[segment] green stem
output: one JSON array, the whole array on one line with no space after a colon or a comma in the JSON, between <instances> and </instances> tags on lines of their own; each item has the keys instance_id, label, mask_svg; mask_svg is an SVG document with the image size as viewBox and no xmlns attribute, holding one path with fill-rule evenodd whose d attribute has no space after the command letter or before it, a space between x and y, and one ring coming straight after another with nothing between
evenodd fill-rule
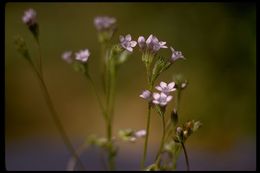
<instances>
[{"instance_id":1,"label":"green stem","mask_svg":"<svg viewBox=\"0 0 260 173\"><path fill-rule=\"evenodd\" d=\"M148 103L148 112L146 129L146 133L144 147L143 158L141 162L141 169L144 169L147 153L148 143L150 127L151 111L151 105L152 104ZM151 83L151 75L150 71L151 65L151 59L152 58L148 57L148 53L144 53L142 59L145 63L146 71L147 75L148 87L150 91L151 91L153 87L153 83ZM147 59L150 58L149 60Z\"/></svg>"},{"instance_id":2,"label":"green stem","mask_svg":"<svg viewBox=\"0 0 260 173\"><path fill-rule=\"evenodd\" d=\"M185 146L183 142L181 142L182 147L184 151L186 163L187 169L188 172L190 169L188 156Z\"/></svg>"},{"instance_id":3,"label":"green stem","mask_svg":"<svg viewBox=\"0 0 260 173\"><path fill-rule=\"evenodd\" d=\"M40 75L43 76L42 63L42 56L40 43L38 37L36 40L39 54L39 67Z\"/></svg>"},{"instance_id":4,"label":"green stem","mask_svg":"<svg viewBox=\"0 0 260 173\"><path fill-rule=\"evenodd\" d=\"M71 155L77 159L80 167L83 171L85 169L83 164L80 160L69 139L64 129L62 124L54 107L48 90L44 80L43 77L40 72L36 69L31 60L28 61L33 69L33 70L36 74L40 82L40 85L42 90L48 107L50 111L54 122L59 131L64 143L71 154Z\"/></svg>"},{"instance_id":5,"label":"green stem","mask_svg":"<svg viewBox=\"0 0 260 173\"><path fill-rule=\"evenodd\" d=\"M179 145L174 146L176 147L173 158L172 159L172 164L173 162L172 166L172 170L176 170L177 164L177 159L179 156L181 150L181 146Z\"/></svg>"},{"instance_id":6,"label":"green stem","mask_svg":"<svg viewBox=\"0 0 260 173\"><path fill-rule=\"evenodd\" d=\"M161 115L162 120L163 132L160 145L158 152L156 156L156 162L155 162L158 166L161 157L161 153L163 149L165 136L165 121L164 112L162 116Z\"/></svg>"},{"instance_id":7,"label":"green stem","mask_svg":"<svg viewBox=\"0 0 260 173\"><path fill-rule=\"evenodd\" d=\"M94 82L90 76L90 75L87 74L87 76L86 74L87 78L90 82L96 97L97 97L98 103L102 111L102 115L106 118L106 114L105 109L100 98L98 94L97 89Z\"/></svg>"},{"instance_id":8,"label":"green stem","mask_svg":"<svg viewBox=\"0 0 260 173\"><path fill-rule=\"evenodd\" d=\"M176 103L176 111L179 115L179 108L181 95L181 91L182 90L178 89L176 91L177 96Z\"/></svg>"},{"instance_id":9,"label":"green stem","mask_svg":"<svg viewBox=\"0 0 260 173\"><path fill-rule=\"evenodd\" d=\"M110 52L109 58L106 65L106 105L107 119L106 123L107 127L107 135L109 147L108 156L109 168L110 170L114 170L115 168L115 160L114 147L112 141L112 127L114 110L115 94L115 83L116 75L114 58L112 54L114 52Z\"/></svg>"},{"instance_id":10,"label":"green stem","mask_svg":"<svg viewBox=\"0 0 260 173\"><path fill-rule=\"evenodd\" d=\"M144 149L143 158L141 164L141 168L144 169L144 166L146 158L147 153L148 139L149 135L150 123L151 107L151 105L152 104L148 103L148 115L146 129L146 134L145 138Z\"/></svg>"}]
</instances>

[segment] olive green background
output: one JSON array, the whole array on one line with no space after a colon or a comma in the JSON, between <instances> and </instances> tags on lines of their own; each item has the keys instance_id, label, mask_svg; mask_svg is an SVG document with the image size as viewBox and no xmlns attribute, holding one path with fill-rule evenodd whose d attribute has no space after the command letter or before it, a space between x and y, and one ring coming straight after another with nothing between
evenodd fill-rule
<instances>
[{"instance_id":1,"label":"olive green background","mask_svg":"<svg viewBox=\"0 0 260 173\"><path fill-rule=\"evenodd\" d=\"M36 43L28 29L22 22L21 18L25 9L34 8L37 12L37 17L40 28L40 42L42 47L44 75L56 108L71 139L81 142L90 134L105 135L104 123L94 94L91 89L90 83L80 74L74 71L72 67L61 59L61 54L67 50L77 51L88 47L91 53L89 61L90 71L95 81L100 85L100 46L97 40L97 34L93 24L94 16L106 15L115 17L119 26L113 42L118 42L119 35L131 34L135 41L141 35L146 37L152 34L184 54L186 61L177 61L168 71L163 74L157 82L163 81L170 82L174 74L182 73L190 83L182 95L180 109L180 120L184 121L192 119L199 120L203 123L203 127L187 141L187 147L189 151L198 150L211 153L211 158L218 157L217 153L227 153L240 143L246 141L250 141L254 147L245 147L240 150L237 157L235 152L233 158L238 159L245 153L253 150L251 159L255 162L256 114L256 15L255 4L217 3L7 3L5 7L5 140L7 151L12 151L12 146L16 148L19 141L34 140L45 138L49 141L58 141L63 146L58 133L51 118L36 78L27 62L16 52L13 42L15 35L19 34L25 38L31 54L35 59L38 55ZM141 54L138 48L134 48L134 52L126 63L121 66L117 80L117 91L113 134L116 135L118 130L123 128L144 129L146 122L146 103L138 96L146 87L145 69L141 59ZM149 151L156 151L158 147L161 133L161 124L159 116L153 113L152 118ZM140 151L138 160L140 160L144 139L132 145L121 143L122 151ZM13 157L6 151L6 163L8 170L19 169L9 165ZM222 157L218 159L228 164L233 164L234 170L240 161L229 162L226 158ZM159 54L166 56L172 55L170 49L162 49ZM244 165L246 169L256 169L251 165ZM173 108L172 102L169 110Z\"/></svg>"}]
</instances>

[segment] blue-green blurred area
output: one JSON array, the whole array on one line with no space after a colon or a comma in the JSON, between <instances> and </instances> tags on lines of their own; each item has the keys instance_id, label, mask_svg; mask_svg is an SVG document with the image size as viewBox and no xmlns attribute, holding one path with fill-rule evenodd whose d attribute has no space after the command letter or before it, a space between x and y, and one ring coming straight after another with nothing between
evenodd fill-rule
<instances>
[{"instance_id":1,"label":"blue-green blurred area","mask_svg":"<svg viewBox=\"0 0 260 173\"><path fill-rule=\"evenodd\" d=\"M60 170L65 169L68 155L64 154L65 149L58 132L52 120L36 77L29 65L16 51L13 41L17 34L23 36L33 57L37 58L38 52L35 40L21 19L25 9L34 8L37 12L37 16L40 29L40 43L42 47L44 75L56 108L69 136L76 146L91 134L105 136L105 125L89 82L79 73L75 72L72 67L61 59L61 54L68 49L76 51L87 48L92 52L89 61L90 71L95 81L100 85L100 45L97 40L97 33L93 25L93 17L103 15L114 16L119 26L113 42L118 42L119 35L131 34L135 40L141 35L146 37L152 34L176 49L182 51L187 60L177 61L170 69L163 74L157 82L163 81L170 82L175 74L182 74L190 83L182 94L179 117L182 122L193 119L203 122L203 127L187 141L187 149L191 154L191 169L204 170L256 170L256 146L255 142L256 134L256 9L255 4L241 3L7 3L5 10L5 122L6 166L8 170ZM126 63L121 66L117 80L117 90L113 134L116 135L118 130L123 128L144 129L146 125L147 104L138 96L146 86L145 67L141 60L141 53L136 46L134 52ZM134 145L120 143L120 169L138 169L143 145L143 139ZM160 119L157 114L153 111L149 147L149 160L151 164L158 148L162 130ZM171 56L171 49L162 49L159 53L164 56ZM169 105L168 112L173 108L174 102ZM185 170L184 159L179 161ZM84 159L89 162L89 155L85 154Z\"/></svg>"}]
</instances>

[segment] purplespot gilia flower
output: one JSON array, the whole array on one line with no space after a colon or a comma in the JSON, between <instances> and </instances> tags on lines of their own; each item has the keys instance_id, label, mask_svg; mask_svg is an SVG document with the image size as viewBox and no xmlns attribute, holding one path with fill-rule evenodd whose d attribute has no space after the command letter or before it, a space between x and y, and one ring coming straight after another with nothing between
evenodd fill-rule
<instances>
[{"instance_id":1,"label":"purplespot gilia flower","mask_svg":"<svg viewBox=\"0 0 260 173\"><path fill-rule=\"evenodd\" d=\"M62 54L62 59L68 63L72 63L73 59L72 61L72 51L67 51Z\"/></svg>"},{"instance_id":2,"label":"purplespot gilia flower","mask_svg":"<svg viewBox=\"0 0 260 173\"><path fill-rule=\"evenodd\" d=\"M166 94L167 94L171 92L176 90L177 89L173 87L175 87L175 82L172 82L167 85L168 84L162 81L161 83L160 81L160 85L155 87L156 89Z\"/></svg>"},{"instance_id":3,"label":"purplespot gilia flower","mask_svg":"<svg viewBox=\"0 0 260 173\"><path fill-rule=\"evenodd\" d=\"M138 39L139 48L140 47L142 51L146 49L147 49L153 53L155 53L159 51L159 49L163 48L167 48L166 43L166 42L161 41L160 42L156 36L154 36L151 34L147 39L147 40L142 36L141 35Z\"/></svg>"},{"instance_id":4,"label":"purplespot gilia flower","mask_svg":"<svg viewBox=\"0 0 260 173\"><path fill-rule=\"evenodd\" d=\"M170 95L166 95L166 94L162 92L160 93L153 93L153 103L157 105L164 106L166 106L168 103L169 102L171 101L173 97Z\"/></svg>"},{"instance_id":5,"label":"purplespot gilia flower","mask_svg":"<svg viewBox=\"0 0 260 173\"><path fill-rule=\"evenodd\" d=\"M170 48L172 52L171 61L174 62L179 59L185 59L183 55L182 56L182 52L178 51L175 51L175 49L171 47Z\"/></svg>"},{"instance_id":6,"label":"purplespot gilia flower","mask_svg":"<svg viewBox=\"0 0 260 173\"><path fill-rule=\"evenodd\" d=\"M113 25L116 23L116 19L112 17L104 16L97 16L99 17L95 17L94 22L94 24L97 30L100 31L105 30L112 29Z\"/></svg>"},{"instance_id":7,"label":"purplespot gilia flower","mask_svg":"<svg viewBox=\"0 0 260 173\"><path fill-rule=\"evenodd\" d=\"M36 24L37 22L36 18L37 14L35 10L33 9L29 9L25 11L23 16L22 19L22 20L26 25L31 26Z\"/></svg>"},{"instance_id":8,"label":"purplespot gilia flower","mask_svg":"<svg viewBox=\"0 0 260 173\"><path fill-rule=\"evenodd\" d=\"M131 35L129 34L124 37L125 36L119 36L120 44L123 48L130 52L134 51L133 50L133 47L135 47L137 43L136 41L132 41Z\"/></svg>"},{"instance_id":9,"label":"purplespot gilia flower","mask_svg":"<svg viewBox=\"0 0 260 173\"><path fill-rule=\"evenodd\" d=\"M86 50L80 50L80 51L75 53L76 58L75 59L84 63L86 63L90 55L90 53L88 49L84 49Z\"/></svg>"},{"instance_id":10,"label":"purplespot gilia flower","mask_svg":"<svg viewBox=\"0 0 260 173\"><path fill-rule=\"evenodd\" d=\"M139 94L140 97L150 102L150 100L151 102L153 98L152 97L152 93L148 90L144 90L140 96Z\"/></svg>"}]
</instances>

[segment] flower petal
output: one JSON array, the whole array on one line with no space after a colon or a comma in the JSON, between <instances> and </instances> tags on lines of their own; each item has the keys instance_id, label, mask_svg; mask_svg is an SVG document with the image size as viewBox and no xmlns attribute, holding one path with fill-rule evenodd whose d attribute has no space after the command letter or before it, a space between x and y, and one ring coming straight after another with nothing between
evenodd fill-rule
<instances>
[{"instance_id":1,"label":"flower petal","mask_svg":"<svg viewBox=\"0 0 260 173\"><path fill-rule=\"evenodd\" d=\"M170 89L174 88L175 84L175 82L172 82L168 84L168 88Z\"/></svg>"},{"instance_id":2,"label":"flower petal","mask_svg":"<svg viewBox=\"0 0 260 173\"><path fill-rule=\"evenodd\" d=\"M169 95L166 99L167 102L170 102L172 100L173 96Z\"/></svg>"},{"instance_id":3,"label":"flower petal","mask_svg":"<svg viewBox=\"0 0 260 173\"><path fill-rule=\"evenodd\" d=\"M161 102L160 105L163 106L167 105L167 102Z\"/></svg>"},{"instance_id":4,"label":"flower petal","mask_svg":"<svg viewBox=\"0 0 260 173\"><path fill-rule=\"evenodd\" d=\"M161 81L160 84L161 87L163 88L167 87L167 84L165 82Z\"/></svg>"},{"instance_id":5,"label":"flower petal","mask_svg":"<svg viewBox=\"0 0 260 173\"><path fill-rule=\"evenodd\" d=\"M167 98L167 95L164 93L162 91L160 95L161 99L163 99Z\"/></svg>"},{"instance_id":6,"label":"flower petal","mask_svg":"<svg viewBox=\"0 0 260 173\"><path fill-rule=\"evenodd\" d=\"M150 44L152 40L153 36L152 34L151 34L146 41L146 44Z\"/></svg>"},{"instance_id":7,"label":"flower petal","mask_svg":"<svg viewBox=\"0 0 260 173\"><path fill-rule=\"evenodd\" d=\"M162 91L162 88L160 86L156 86L155 88L160 91Z\"/></svg>"},{"instance_id":8,"label":"flower petal","mask_svg":"<svg viewBox=\"0 0 260 173\"><path fill-rule=\"evenodd\" d=\"M130 47L125 48L130 52L134 51L133 50L133 49L134 48Z\"/></svg>"},{"instance_id":9,"label":"flower petal","mask_svg":"<svg viewBox=\"0 0 260 173\"><path fill-rule=\"evenodd\" d=\"M142 43L145 42L145 38L143 36L139 36L138 41L138 43Z\"/></svg>"},{"instance_id":10,"label":"flower petal","mask_svg":"<svg viewBox=\"0 0 260 173\"><path fill-rule=\"evenodd\" d=\"M160 98L160 94L158 93L153 93L153 97L156 101L157 100Z\"/></svg>"},{"instance_id":11,"label":"flower petal","mask_svg":"<svg viewBox=\"0 0 260 173\"><path fill-rule=\"evenodd\" d=\"M130 41L131 41L131 35L129 34L125 36L125 40Z\"/></svg>"},{"instance_id":12,"label":"flower petal","mask_svg":"<svg viewBox=\"0 0 260 173\"><path fill-rule=\"evenodd\" d=\"M124 40L124 36L120 35L119 38L120 42L123 42Z\"/></svg>"},{"instance_id":13,"label":"flower petal","mask_svg":"<svg viewBox=\"0 0 260 173\"><path fill-rule=\"evenodd\" d=\"M153 103L156 104L160 104L158 100L153 100Z\"/></svg>"},{"instance_id":14,"label":"flower petal","mask_svg":"<svg viewBox=\"0 0 260 173\"><path fill-rule=\"evenodd\" d=\"M135 47L137 43L136 41L131 41L130 44L131 47Z\"/></svg>"}]
</instances>

